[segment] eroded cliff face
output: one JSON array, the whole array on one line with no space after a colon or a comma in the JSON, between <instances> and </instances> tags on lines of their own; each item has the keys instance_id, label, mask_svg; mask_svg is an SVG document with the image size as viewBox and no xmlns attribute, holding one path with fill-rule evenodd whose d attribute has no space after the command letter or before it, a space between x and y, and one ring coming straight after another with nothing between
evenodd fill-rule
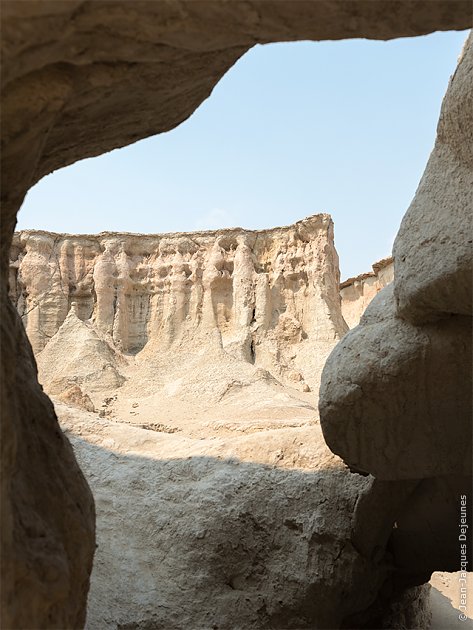
<instances>
[{"instance_id":1,"label":"eroded cliff face","mask_svg":"<svg viewBox=\"0 0 473 630\"><path fill-rule=\"evenodd\" d=\"M207 626L226 628L243 627L323 628L348 623L389 625L393 586L390 564L370 560L350 544L355 504L370 491L372 479L352 474L325 445L317 417L316 402L321 370L327 355L347 329L340 311L338 258L333 243L333 225L329 215L316 215L289 227L253 232L239 229L187 234L159 235L110 234L78 236L31 232L16 234L12 248L10 272L11 293L36 352L40 382L52 399L96 498L98 543L89 597L87 628L95 629ZM418 627L428 627L428 587L418 602L405 604ZM185 608L180 605L182 591L187 594Z\"/></svg>"},{"instance_id":2,"label":"eroded cliff face","mask_svg":"<svg viewBox=\"0 0 473 630\"><path fill-rule=\"evenodd\" d=\"M371 480L349 473L343 463L326 448L317 419L316 400L321 370L327 355L347 329L340 312L338 259L333 242L333 225L329 215L316 215L288 227L255 232L239 229L190 234L156 235L105 234L94 236L54 235L39 231L16 234L11 254L11 292L36 353L40 382L55 402L62 428L66 430L96 498L98 543L89 598L87 627L91 630L123 628L252 627L336 627L353 614L364 615L390 578L387 566L376 567L349 544L355 502L370 488ZM354 575L363 585L346 598ZM421 618L429 618L423 601Z\"/></svg>"},{"instance_id":3,"label":"eroded cliff face","mask_svg":"<svg viewBox=\"0 0 473 630\"><path fill-rule=\"evenodd\" d=\"M8 257L17 213L29 186L46 174L82 158L90 157L170 129L186 119L209 94L224 72L251 46L259 42L367 37L385 39L472 26L471 1L449 0L436 2L392 0L386 3L333 1L215 3L184 1L178 3L94 2L76 0L69 2L2 2L2 235L0 251L3 416L1 427L2 624L6 627L77 627L82 624L94 544L92 499L52 408L37 382L36 367L18 315L7 298ZM405 218L395 243L396 275L394 298L397 314L420 328L434 319L471 316L471 250L469 213L472 192L471 45L450 85L442 111L438 140L415 198ZM366 408L380 410L370 440L383 443L388 429L381 419L394 400L386 386L379 397L370 399L370 386L356 374L356 366L372 359L372 374L381 386L387 375L378 342L379 323L369 319L365 324L367 334L358 340L353 336L356 364L344 383L336 382L337 368L353 361L351 349L335 356L328 373L321 409L335 401L342 417L348 417L342 399L364 398ZM415 520L416 509L428 506L440 516L445 497L438 482L435 506L429 503L435 484L431 478L420 493L411 495L408 510L391 484L372 491L367 510L355 510L360 526L355 537L366 558L379 556L379 537L382 546L402 513ZM440 568L441 560L435 555L446 539L458 533L441 528L430 546L430 561ZM343 452L335 437L330 446L349 462L363 460L363 447ZM386 458L393 478L403 454L379 451L379 459ZM420 519L420 528L411 528L411 549L432 529ZM464 422L448 411L441 437ZM90 328L70 310L69 326L85 326L84 339L90 338ZM416 414L429 433L429 408ZM416 350L423 353L434 374L435 362L421 343ZM406 408L416 406L415 389L403 398ZM441 327L431 334L440 343L448 338ZM327 430L340 426L340 417L330 417ZM448 461L459 459L455 450L442 455ZM389 426L402 443L398 424ZM391 326L402 325L390 310ZM375 530L373 545L363 544ZM425 389L433 392L433 385L426 380ZM400 359L411 351L407 344ZM45 574L52 578L45 589ZM450 558L458 565L457 553ZM467 438L471 419L468 413Z\"/></svg>"},{"instance_id":4,"label":"eroded cliff face","mask_svg":"<svg viewBox=\"0 0 473 630\"><path fill-rule=\"evenodd\" d=\"M71 308L79 320L87 322L120 353L126 356L141 353L149 357L186 344L187 349L217 344L230 355L267 370L275 377L303 391L317 387L321 370L329 351L346 330L340 309L338 258L333 241L333 223L328 215L316 215L289 227L262 231L229 230L164 235L103 234L95 236L60 235L41 232L24 232L15 235L10 264L10 293L21 316L34 351L38 355L64 324Z\"/></svg>"},{"instance_id":5,"label":"eroded cliff face","mask_svg":"<svg viewBox=\"0 0 473 630\"><path fill-rule=\"evenodd\" d=\"M365 273L348 279L341 283L340 288L342 316L349 328L353 328L358 325L361 317L369 304L381 289L390 284L394 278L394 263L392 257L388 257L377 262L372 265L372 272Z\"/></svg>"}]
</instances>

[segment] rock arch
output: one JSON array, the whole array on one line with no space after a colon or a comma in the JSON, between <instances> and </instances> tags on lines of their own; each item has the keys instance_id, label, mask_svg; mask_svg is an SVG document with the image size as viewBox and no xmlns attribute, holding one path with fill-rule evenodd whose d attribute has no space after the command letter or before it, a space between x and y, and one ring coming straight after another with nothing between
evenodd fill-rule
<instances>
[{"instance_id":1,"label":"rock arch","mask_svg":"<svg viewBox=\"0 0 473 630\"><path fill-rule=\"evenodd\" d=\"M80 627L84 622L86 597L94 547L94 503L67 441L60 432L52 405L37 383L35 362L19 318L7 298L8 255L17 212L28 189L41 177L76 160L96 155L170 129L186 119L205 98L228 68L255 43L309 39L313 40L361 37L380 39L419 35L438 30L461 29L471 27L471 3L467 0L390 0L386 2L329 0L221 2L185 0L174 2L48 0L3 1L2 160L1 324L2 328L2 622L5 627ZM387 327L402 327L401 316L416 330L428 324L437 328L433 337L440 346L444 338L442 318L471 316L471 249L465 237L469 226L464 213L472 204L472 51L471 39L444 101L436 145L415 198L403 222L395 247L395 302L391 296ZM349 352L341 346L329 364L321 403L328 443L352 465L370 471L373 465L362 448L354 452L338 438L337 428L345 414L354 408L344 383L333 385L332 370L349 362ZM361 326L374 344L381 318L374 305ZM398 481L397 467L389 465L391 473L380 472L382 481ZM412 474L418 479L433 478L418 468ZM347 342L356 348L358 332L353 332ZM466 475L452 464L447 474ZM370 415L362 415L368 431ZM424 239L426 216L429 228ZM389 405L389 391L383 404Z\"/></svg>"}]
</instances>

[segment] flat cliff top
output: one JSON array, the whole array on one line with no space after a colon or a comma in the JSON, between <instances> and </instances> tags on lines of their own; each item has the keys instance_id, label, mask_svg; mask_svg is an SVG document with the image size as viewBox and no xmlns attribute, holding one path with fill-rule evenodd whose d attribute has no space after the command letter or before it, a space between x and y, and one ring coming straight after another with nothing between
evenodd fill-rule
<instances>
[{"instance_id":1,"label":"flat cliff top","mask_svg":"<svg viewBox=\"0 0 473 630\"><path fill-rule=\"evenodd\" d=\"M394 257L390 256L373 263L372 267L373 271L360 274L357 276L351 277L340 283L340 289L342 289L352 285L356 282L358 282L368 278L377 276L380 270L393 264L393 258Z\"/></svg>"},{"instance_id":2,"label":"flat cliff top","mask_svg":"<svg viewBox=\"0 0 473 630\"><path fill-rule=\"evenodd\" d=\"M214 230L200 230L181 232L146 233L132 232L122 232L104 231L97 233L63 233L37 229L28 229L16 231L14 237L20 237L24 235L40 235L49 236L54 239L67 238L78 238L95 239L129 237L141 237L150 239L157 238L177 238L189 236L198 237L214 237L217 235L233 235L243 233L258 235L269 235L288 230L300 227L305 228L316 228L333 224L332 216L327 213L318 213L307 217L292 224L256 230L241 227L221 228Z\"/></svg>"}]
</instances>

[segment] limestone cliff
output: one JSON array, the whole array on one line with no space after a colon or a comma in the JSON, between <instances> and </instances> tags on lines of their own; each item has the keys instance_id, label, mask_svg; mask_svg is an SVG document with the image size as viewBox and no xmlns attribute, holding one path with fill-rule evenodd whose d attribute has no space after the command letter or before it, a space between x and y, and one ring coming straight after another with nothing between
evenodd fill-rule
<instances>
[{"instance_id":1,"label":"limestone cliff","mask_svg":"<svg viewBox=\"0 0 473 630\"><path fill-rule=\"evenodd\" d=\"M147 235L102 233L98 235L63 235L37 231L26 231L15 235L11 252L10 294L21 316L35 353L40 353L61 328L70 326L65 319L71 309L113 348L126 356L141 355L150 357L178 346L194 347L209 337L233 357L266 369L274 376L304 391L316 386L327 354L346 329L340 310L338 258L333 241L333 224L329 215L321 214L303 220L292 226L259 231L250 231L237 228L211 232Z\"/></svg>"},{"instance_id":2,"label":"limestone cliff","mask_svg":"<svg viewBox=\"0 0 473 630\"><path fill-rule=\"evenodd\" d=\"M392 257L388 257L377 262L372 265L372 272L365 273L348 279L341 283L340 287L342 315L349 328L352 328L358 324L363 313L368 305L380 290L392 282L394 278L394 265Z\"/></svg>"},{"instance_id":3,"label":"limestone cliff","mask_svg":"<svg viewBox=\"0 0 473 630\"><path fill-rule=\"evenodd\" d=\"M73 162L105 152L171 129L190 116L228 69L251 45L276 41L333 39L355 37L388 39L472 26L471 2L467 0L356 2L327 0L298 2L253 0L243 3L182 1L177 3L116 1L20 2L14 0L2 2L3 87L2 94L2 210L0 258L1 329L3 357L0 382L3 402L1 430L2 626L11 628L82 627L94 547L93 502L68 443L59 429L54 409L38 385L34 358L16 312L6 297L9 252L17 214L27 190L44 175ZM424 324L440 318L471 316L471 259L472 129L472 42L471 37L443 102L437 142L420 185L395 241L396 276L394 294L396 318L390 310L391 326L401 327L397 314L418 328L420 336ZM346 393L362 412L352 416L361 429L354 431L357 460L367 444L370 456L373 444L387 444L392 431L396 444L409 441L412 428L383 421L386 409L418 409L416 423L430 436L430 418L435 400L428 397L437 384L431 377L436 368L449 376L449 365L436 364L440 355L429 356L424 343L412 349L408 341L397 356L399 380L403 380L402 362L421 352L427 368L421 391L425 407L417 405L414 386L398 400L388 385L392 361L384 362L386 348L378 343L378 320L369 319L364 325L367 334L348 333L348 348L335 355L328 368L335 378L341 367L346 379L333 390L329 377L321 398L328 402L339 401L340 419L328 418L326 426L351 417L341 402ZM363 544L367 557L380 558L393 523L397 523L397 542L404 529L411 544L405 546L406 556L416 561L415 544L433 536L427 548L431 565L443 567L443 541L457 538L457 518L447 519L440 527L421 519L419 528L399 527L400 517L416 520L417 508L441 515L445 502L443 493L415 492L404 506L398 499L412 482L387 482L384 493L374 490L365 504L371 509L355 509L358 526L355 540L372 540L373 546ZM342 600L353 614L365 605L359 595L366 582L353 572L349 588L322 589L319 599L309 592L305 601L313 610L333 594L348 593ZM447 412L439 442L454 429L464 442L471 441L471 413L456 416L456 396ZM378 457L395 475L404 453L379 446ZM360 442L365 418L361 402L368 413L368 422L377 417L368 441ZM371 367L367 375L379 385L373 390L355 371L365 363ZM451 340L451 327L446 335L440 327L431 334L437 344ZM442 461L460 461L458 447L441 453ZM288 627L287 618L271 619L271 627ZM399 567L403 560L391 546L389 554ZM450 558L451 566L459 566L458 546ZM179 610L186 604L187 594L179 590ZM257 554L253 566L256 573L265 561ZM132 624L121 628L158 627L154 622L144 625ZM293 577L278 580L285 592ZM262 500L270 499L275 483L271 483ZM223 557L227 549L217 546L216 559ZM417 561L415 576L427 568ZM340 453L337 436L329 445ZM142 473L129 482L139 487ZM240 609L231 610L232 620L238 619ZM307 498L296 503L310 510ZM315 532L314 538L324 539L328 533ZM343 452L346 462L352 462L352 453ZM256 603L261 610L267 605L263 598ZM346 623L344 627L360 627L360 622ZM126 553L133 546L116 544ZM281 565L286 563L286 552L281 550ZM333 616L324 626L336 627ZM458 338L465 332L459 325ZM142 513L150 512L145 502Z\"/></svg>"}]
</instances>

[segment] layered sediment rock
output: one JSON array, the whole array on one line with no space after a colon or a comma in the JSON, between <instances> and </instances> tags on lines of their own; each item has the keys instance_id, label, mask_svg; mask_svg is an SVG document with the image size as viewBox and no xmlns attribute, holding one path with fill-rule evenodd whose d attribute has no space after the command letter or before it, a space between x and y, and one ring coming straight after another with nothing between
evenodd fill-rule
<instances>
[{"instance_id":1,"label":"layered sediment rock","mask_svg":"<svg viewBox=\"0 0 473 630\"><path fill-rule=\"evenodd\" d=\"M325 446L316 417L314 394L303 393L317 388L325 357L346 329L340 310L338 259L333 242L333 226L329 215L316 215L289 227L255 232L238 229L204 233L165 235L104 234L95 236L56 235L43 232L26 232L15 235L11 261L11 296L22 315L37 356L40 382L53 397L97 500L98 544L89 599L88 624L89 629L124 627L234 627L237 610L239 627L337 627L355 615L358 622L389 616L389 599L378 601L382 590L392 590L389 565L377 566L350 544L355 503L370 490L372 480L351 473ZM352 597L345 596L354 578L364 584ZM424 599L416 615L419 624L427 612ZM185 608L177 604L183 591L189 595ZM162 563L172 540L172 560ZM174 521L178 513L179 528L163 525ZM120 575L123 581L110 582L110 575ZM371 613L372 602L378 602L379 610ZM300 507L301 496L312 496ZM152 553L147 542L153 531Z\"/></svg>"},{"instance_id":2,"label":"layered sediment rock","mask_svg":"<svg viewBox=\"0 0 473 630\"><path fill-rule=\"evenodd\" d=\"M25 232L15 235L10 266L10 290L36 355L45 349L39 365L48 365L47 355L65 338L64 357L73 335L84 337L82 344L102 343L104 365L96 366L103 371L89 379L97 384L104 376L107 364L113 372L113 361L105 356L115 350L125 355L135 355L141 352L151 356L186 343L187 349L209 345L208 335L228 354L269 371L272 375L301 390L308 390L318 386L321 369L330 350L347 329L340 312L338 257L333 244L333 225L329 215L316 215L289 227L260 231L230 230L162 235L105 234L94 236L57 235L44 232ZM67 331L75 319L91 324L73 333ZM66 371L80 375L85 367L80 362Z\"/></svg>"},{"instance_id":3,"label":"layered sediment rock","mask_svg":"<svg viewBox=\"0 0 473 630\"><path fill-rule=\"evenodd\" d=\"M375 621L381 627L390 616L391 598L403 597L391 579L392 567L365 550L366 538L359 545L351 545L354 508L364 496L371 496L372 479L351 474L323 443L310 389L317 390L324 359L346 329L340 310L338 259L333 243L333 226L329 215L316 215L289 227L255 232L238 229L206 233L163 235L110 234L77 236L25 231L15 236L11 260L11 298L16 302L37 355L40 382L53 397L97 500L98 547L89 598L88 629L161 626L181 628L191 623L233 628L236 610L240 627L318 627ZM426 626L428 611L426 596L408 606L418 627ZM179 500L176 483L193 497L192 502ZM172 520L179 513L179 531L158 524ZM345 597L353 579L364 584L350 597ZM119 582L112 588L109 575L122 575L128 589ZM185 610L177 606L180 592L189 594ZM310 503L299 507L300 497L313 493ZM162 560L173 540L172 562ZM146 540L153 530L153 554ZM215 603L211 611L205 603L210 596ZM199 517L195 505L206 506ZM221 503L222 483L226 499Z\"/></svg>"},{"instance_id":4,"label":"layered sediment rock","mask_svg":"<svg viewBox=\"0 0 473 630\"><path fill-rule=\"evenodd\" d=\"M38 386L34 362L19 317L7 300L8 257L17 214L29 186L46 174L82 158L90 157L170 129L186 119L209 94L221 76L250 47L258 42L365 37L385 39L472 26L470 0L453 0L434 2L393 0L387 3L334 1L215 3L184 1L178 3L120 2L2 2L2 230L1 248L2 398L4 406L1 429L2 625L6 627L78 627L84 618L87 583L94 541L92 500L64 436L60 432L52 407ZM396 295L402 315L418 323L452 314L470 314L469 255L464 246L464 210L470 198L471 149L468 95L471 84L471 62L463 63L449 89L438 141L421 186L395 245ZM56 566L62 569L53 586L45 587L45 571L52 577ZM56 546L38 555L48 531ZM398 513L386 510L388 529ZM384 408L390 405L389 390L383 400ZM381 407L378 431L384 431ZM447 459L457 458L457 453L445 453Z\"/></svg>"},{"instance_id":5,"label":"layered sediment rock","mask_svg":"<svg viewBox=\"0 0 473 630\"><path fill-rule=\"evenodd\" d=\"M355 327L359 322L362 315L369 304L380 290L392 282L394 277L394 266L393 259L389 257L372 264L372 272L365 273L348 279L341 283L340 288L342 315L349 328Z\"/></svg>"}]
</instances>

